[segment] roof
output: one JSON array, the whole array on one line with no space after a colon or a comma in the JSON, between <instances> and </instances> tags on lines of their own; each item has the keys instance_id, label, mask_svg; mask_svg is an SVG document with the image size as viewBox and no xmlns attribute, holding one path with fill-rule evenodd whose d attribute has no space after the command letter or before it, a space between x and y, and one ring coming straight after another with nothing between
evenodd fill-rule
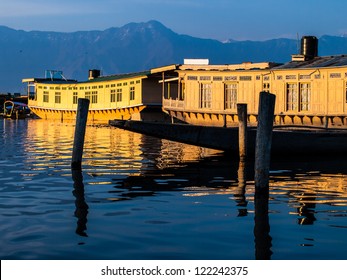
<instances>
[{"instance_id":1,"label":"roof","mask_svg":"<svg viewBox=\"0 0 347 280\"><path fill-rule=\"evenodd\" d=\"M334 67L338 67L347 66L347 55L337 55L333 56L330 56L316 57L310 60L302 61L291 61L282 65L271 68L273 69L286 69L307 68L315 68Z\"/></svg>"},{"instance_id":2,"label":"roof","mask_svg":"<svg viewBox=\"0 0 347 280\"><path fill-rule=\"evenodd\" d=\"M43 78L33 78L23 79L22 82L34 82L52 84L75 84L88 83L99 82L110 81L126 79L131 78L141 77L145 77L151 75L151 71L141 71L143 72L138 72L122 74L118 74L106 76L102 76L92 79L84 81L70 80L59 79Z\"/></svg>"},{"instance_id":3,"label":"roof","mask_svg":"<svg viewBox=\"0 0 347 280\"><path fill-rule=\"evenodd\" d=\"M256 70L273 68L273 67L281 64L270 62L259 62L255 63L249 62L244 62L240 64L236 64L214 65L206 65L190 64L186 64L180 65L179 70L201 70L218 71L222 71L247 70Z\"/></svg>"},{"instance_id":4,"label":"roof","mask_svg":"<svg viewBox=\"0 0 347 280\"><path fill-rule=\"evenodd\" d=\"M109 81L125 79L132 78L147 76L148 76L152 73L149 71L143 71L141 72L136 72L132 73L120 74L106 76L102 76L86 81L82 81L79 83L84 83L89 82L87 83L94 82L98 82Z\"/></svg>"},{"instance_id":5,"label":"roof","mask_svg":"<svg viewBox=\"0 0 347 280\"><path fill-rule=\"evenodd\" d=\"M57 83L55 84L60 84L64 83L66 84L77 83L77 81L76 80L68 79L69 80L60 79L42 78L24 78L26 79L22 79L22 81L23 83L28 82L48 83L52 84Z\"/></svg>"}]
</instances>

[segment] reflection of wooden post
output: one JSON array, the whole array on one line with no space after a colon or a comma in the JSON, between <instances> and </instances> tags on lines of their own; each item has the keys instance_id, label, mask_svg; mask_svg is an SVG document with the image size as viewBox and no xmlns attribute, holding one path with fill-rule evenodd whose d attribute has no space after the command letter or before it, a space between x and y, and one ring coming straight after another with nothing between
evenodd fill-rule
<instances>
[{"instance_id":1,"label":"reflection of wooden post","mask_svg":"<svg viewBox=\"0 0 347 280\"><path fill-rule=\"evenodd\" d=\"M87 222L88 208L89 208L85 200L83 178L81 170L73 170L72 168L72 178L74 182L74 189L73 194L75 197L75 204L76 208L74 213L78 220L77 223L76 233L81 236L87 236L86 232L85 231L87 228Z\"/></svg>"},{"instance_id":2,"label":"reflection of wooden post","mask_svg":"<svg viewBox=\"0 0 347 280\"><path fill-rule=\"evenodd\" d=\"M73 148L72 159L71 167L74 169L81 169L81 164L82 160L83 150L85 134L87 119L88 112L89 108L89 100L80 98L78 100L78 106L77 110L76 123Z\"/></svg>"},{"instance_id":3,"label":"reflection of wooden post","mask_svg":"<svg viewBox=\"0 0 347 280\"><path fill-rule=\"evenodd\" d=\"M239 155L240 159L245 159L247 155L247 104L237 104L237 110L239 125L239 131L238 129L239 135Z\"/></svg>"},{"instance_id":4,"label":"reflection of wooden post","mask_svg":"<svg viewBox=\"0 0 347 280\"><path fill-rule=\"evenodd\" d=\"M238 216L247 216L248 212L246 207L247 207L248 202L247 204L245 193L246 193L246 183L247 185L246 176L246 161L242 160L239 161L238 176L238 186L235 190L235 198L238 207L245 207L238 210L239 212Z\"/></svg>"},{"instance_id":5,"label":"reflection of wooden post","mask_svg":"<svg viewBox=\"0 0 347 280\"><path fill-rule=\"evenodd\" d=\"M267 92L261 92L260 94L258 116L258 123L256 139L255 160L255 185L256 191L268 191L269 183L269 175L270 159L272 139L272 131L273 127L274 115L275 100L276 96Z\"/></svg>"},{"instance_id":6,"label":"reflection of wooden post","mask_svg":"<svg viewBox=\"0 0 347 280\"><path fill-rule=\"evenodd\" d=\"M255 207L255 216L254 220L255 224L254 228L255 246L255 260L267 260L271 259L272 251L271 252L272 243L272 239L270 235L270 228L268 212L268 202L269 198L268 194L262 193L258 194L256 192L254 201Z\"/></svg>"}]
</instances>

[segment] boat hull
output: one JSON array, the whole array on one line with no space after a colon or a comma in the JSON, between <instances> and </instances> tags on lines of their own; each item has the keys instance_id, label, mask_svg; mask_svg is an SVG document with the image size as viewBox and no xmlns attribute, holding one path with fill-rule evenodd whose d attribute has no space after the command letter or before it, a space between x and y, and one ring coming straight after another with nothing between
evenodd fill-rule
<instances>
[{"instance_id":1,"label":"boat hull","mask_svg":"<svg viewBox=\"0 0 347 280\"><path fill-rule=\"evenodd\" d=\"M88 121L108 121L112 119L122 119L126 120L131 119L135 119L140 120L141 116L140 112L144 110L147 106L143 105L139 106L127 108L107 109L93 110L89 110L88 117ZM30 106L31 111L37 116L42 119L63 120L75 120L76 118L77 110L65 109L53 109L40 107Z\"/></svg>"},{"instance_id":2,"label":"boat hull","mask_svg":"<svg viewBox=\"0 0 347 280\"><path fill-rule=\"evenodd\" d=\"M238 156L238 127L229 127L231 128L201 126L185 124L177 124L163 123L113 120L109 122L110 125L119 128L156 137L170 140L224 151ZM347 130L343 129L328 129L301 127L274 127L273 131L271 152L273 156L324 155L347 155ZM256 139L256 127L249 127L247 134L248 155L252 157L255 153Z\"/></svg>"}]
</instances>

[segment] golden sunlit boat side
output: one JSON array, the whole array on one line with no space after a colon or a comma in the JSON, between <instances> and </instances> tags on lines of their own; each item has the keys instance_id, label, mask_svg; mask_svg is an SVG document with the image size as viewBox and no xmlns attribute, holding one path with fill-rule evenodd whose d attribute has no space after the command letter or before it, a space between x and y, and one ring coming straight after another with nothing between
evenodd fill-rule
<instances>
[{"instance_id":1,"label":"golden sunlit boat side","mask_svg":"<svg viewBox=\"0 0 347 280\"><path fill-rule=\"evenodd\" d=\"M244 103L248 105L248 121L250 125L256 125L258 112L259 93L263 91L270 92L276 95L275 118L275 125L304 125L330 127L347 127L347 55L318 56L318 41L316 37L306 35L302 40L302 47L301 54L293 55L292 60L284 64L279 64L267 62L261 63L254 63L248 62L232 65L210 65L209 62L189 60L177 69L178 76L176 80L165 80L163 96L163 108L171 117L193 125L218 126L230 126L237 125L237 103Z\"/></svg>"},{"instance_id":2,"label":"golden sunlit boat side","mask_svg":"<svg viewBox=\"0 0 347 280\"><path fill-rule=\"evenodd\" d=\"M90 100L88 120L95 121L107 121L111 119L125 119L146 120L162 118L164 115L161 110L162 104L162 88L158 81L162 78L162 73L166 72L168 73L176 69L176 65L170 65L165 67L155 68L148 71L124 74L105 76L100 76L100 70L89 70L89 81L79 82L75 80L66 80L61 71L46 71L45 78L32 78L24 79L21 81L28 84L28 104L33 113L43 119L53 119L72 120L76 118L77 104L78 98L85 98Z\"/></svg>"}]
</instances>

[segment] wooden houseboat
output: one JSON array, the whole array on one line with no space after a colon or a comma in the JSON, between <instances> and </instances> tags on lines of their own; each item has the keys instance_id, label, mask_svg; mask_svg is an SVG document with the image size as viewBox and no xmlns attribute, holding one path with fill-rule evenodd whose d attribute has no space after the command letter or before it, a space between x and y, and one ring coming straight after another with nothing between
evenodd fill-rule
<instances>
[{"instance_id":1,"label":"wooden houseboat","mask_svg":"<svg viewBox=\"0 0 347 280\"><path fill-rule=\"evenodd\" d=\"M248 62L235 65L209 65L207 61L201 61L187 60L184 65L179 65L176 70L176 78L169 77L162 80L163 86L163 109L174 119L178 119L189 124L212 126L234 126L237 122L237 103L248 103L249 124L256 124L259 96L260 91L267 91L276 95L275 118L275 124L288 125L308 125L336 127L342 127L347 125L347 55L318 56L318 41L316 37L306 36L301 39L301 53L293 56L290 62L283 64L279 64L267 62L261 63L252 63Z\"/></svg>"},{"instance_id":2,"label":"wooden houseboat","mask_svg":"<svg viewBox=\"0 0 347 280\"><path fill-rule=\"evenodd\" d=\"M148 71L134 73L105 76L100 76L100 70L89 70L89 80L80 82L73 80L65 79L61 71L46 71L45 78L31 78L21 80L28 85L28 105L34 114L43 119L74 120L76 117L78 98L86 98L90 100L88 120L93 121L107 121L112 119L157 120L167 116L162 111L162 86L159 82L162 77L163 73L169 74L172 70L176 69L176 65L171 65L152 69Z\"/></svg>"},{"instance_id":3,"label":"wooden houseboat","mask_svg":"<svg viewBox=\"0 0 347 280\"><path fill-rule=\"evenodd\" d=\"M61 72L49 71L45 78L22 79L28 84L28 105L35 114L44 119L75 119L78 98L88 98L90 102L90 111L88 119L94 121L106 121L115 119L150 120L176 119L191 124L198 125L227 127L237 125L237 103L246 103L248 108L248 120L250 125L256 124L260 91L267 91L276 95L275 124L284 125L305 125L329 127L347 127L347 55L318 56L318 39L312 36L304 36L301 41L301 53L293 56L290 62L283 64L269 62L255 63L247 62L239 64L210 65L208 60L185 60L184 64L174 64L136 73L102 76L98 70L90 70L88 81L65 80Z\"/></svg>"}]
</instances>

